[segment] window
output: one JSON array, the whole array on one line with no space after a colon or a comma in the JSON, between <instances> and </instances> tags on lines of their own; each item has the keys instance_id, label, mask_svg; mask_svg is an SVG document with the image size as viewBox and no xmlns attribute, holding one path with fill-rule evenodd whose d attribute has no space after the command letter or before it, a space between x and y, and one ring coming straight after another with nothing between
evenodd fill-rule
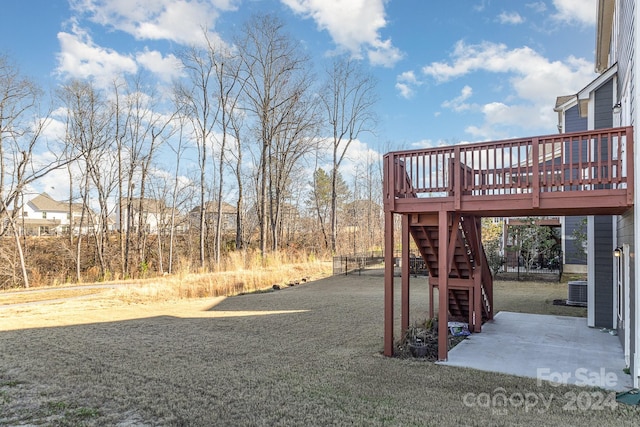
<instances>
[{"instance_id":1,"label":"window","mask_svg":"<svg viewBox=\"0 0 640 427\"><path fill-rule=\"evenodd\" d=\"M47 218L47 214L46 212L42 212L42 218L45 219Z\"/></svg>"}]
</instances>

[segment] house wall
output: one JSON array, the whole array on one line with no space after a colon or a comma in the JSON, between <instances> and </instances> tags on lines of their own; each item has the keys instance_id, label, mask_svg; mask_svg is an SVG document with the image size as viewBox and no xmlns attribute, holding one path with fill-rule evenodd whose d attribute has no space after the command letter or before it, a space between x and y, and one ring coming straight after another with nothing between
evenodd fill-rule
<instances>
[{"instance_id":1,"label":"house wall","mask_svg":"<svg viewBox=\"0 0 640 427\"><path fill-rule=\"evenodd\" d=\"M638 145L637 113L636 90L635 83L639 77L635 64L635 54L639 41L635 29L635 23L640 12L636 9L635 0L617 0L613 26L612 40L609 61L610 65L618 63L617 95L616 102L621 102L622 110L615 125L628 126L634 126L634 162L636 166L635 178L634 201L640 200L640 188L638 168L640 164L640 150L637 149ZM636 313L637 303L636 294L638 290L635 271L639 268L640 260L635 254L635 242L636 236L640 236L640 221L636 214L640 212L634 208L623 215L618 217L616 234L617 246L628 245L631 259L629 271L630 280L629 287L630 321L629 325L618 325L619 329L618 334L624 347L624 339L626 327L631 329L629 349L624 349L630 353L630 368L634 378L634 386L638 387L638 363L637 358L639 325Z\"/></svg>"},{"instance_id":2,"label":"house wall","mask_svg":"<svg viewBox=\"0 0 640 427\"><path fill-rule=\"evenodd\" d=\"M613 78L597 89L594 94L594 129L601 129L613 127L613 113L612 108L615 103L613 99Z\"/></svg>"},{"instance_id":3,"label":"house wall","mask_svg":"<svg viewBox=\"0 0 640 427\"><path fill-rule=\"evenodd\" d=\"M610 58L610 65L618 62L618 73L619 77L618 82L617 93L623 93L626 76L632 74L632 61L634 49L633 41L634 15L635 0L618 0L616 15L614 19Z\"/></svg>"},{"instance_id":4,"label":"house wall","mask_svg":"<svg viewBox=\"0 0 640 427\"><path fill-rule=\"evenodd\" d=\"M572 132L586 130L588 124L587 117L581 117L578 106L576 105L564 111L564 131L568 133L568 132Z\"/></svg>"},{"instance_id":5,"label":"house wall","mask_svg":"<svg viewBox=\"0 0 640 427\"><path fill-rule=\"evenodd\" d=\"M574 235L576 229L581 226L586 217L584 216L570 216L564 218L562 242L563 242L564 270L570 273L577 272L586 272L586 266L587 262L586 251L581 250L577 247ZM573 132L586 130L588 125L587 117L581 117L578 106L576 105L564 111L564 128L565 132ZM572 150L574 161L577 161L579 151L576 142L576 147Z\"/></svg>"},{"instance_id":6,"label":"house wall","mask_svg":"<svg viewBox=\"0 0 640 427\"><path fill-rule=\"evenodd\" d=\"M594 282L595 290L595 308L594 327L613 328L613 294L614 290L613 277L613 251L614 245L612 216L593 216L594 226L594 237L595 243L594 248L595 278Z\"/></svg>"},{"instance_id":7,"label":"house wall","mask_svg":"<svg viewBox=\"0 0 640 427\"><path fill-rule=\"evenodd\" d=\"M594 241L592 247L594 251L594 292L595 296L594 319L594 326L598 327L613 328L614 293L613 250L615 246L612 216L594 216ZM609 128L613 126L613 105L614 79L611 79L595 90L594 96L593 123L595 129ZM607 147L604 143L596 155L604 159L608 159Z\"/></svg>"},{"instance_id":8,"label":"house wall","mask_svg":"<svg viewBox=\"0 0 640 427\"><path fill-rule=\"evenodd\" d=\"M63 212L57 211L44 211L36 210L28 203L23 206L23 215L25 215L25 218L34 219L43 219L43 212L46 212L46 220L56 220L60 221L60 227L69 226L68 211Z\"/></svg>"}]
</instances>

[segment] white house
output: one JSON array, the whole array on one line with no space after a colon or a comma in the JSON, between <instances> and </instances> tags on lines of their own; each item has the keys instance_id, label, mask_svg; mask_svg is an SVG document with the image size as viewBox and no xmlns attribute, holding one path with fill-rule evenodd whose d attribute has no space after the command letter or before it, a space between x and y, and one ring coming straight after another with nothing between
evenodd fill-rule
<instances>
[{"instance_id":1,"label":"white house","mask_svg":"<svg viewBox=\"0 0 640 427\"><path fill-rule=\"evenodd\" d=\"M63 233L68 233L70 225L74 224L74 232L78 233L78 228L82 211L82 205L76 203L68 204L70 203L56 201L46 193L42 193L34 198L26 202L18 213L15 219L16 226L20 230L20 234L41 236L44 235L55 235ZM90 227L84 225L83 232L86 232ZM88 225L91 221L85 220Z\"/></svg>"},{"instance_id":2,"label":"white house","mask_svg":"<svg viewBox=\"0 0 640 427\"><path fill-rule=\"evenodd\" d=\"M171 226L171 218L173 214L176 222L174 226L177 232L184 232L187 228L183 217L174 208L168 207L164 201L159 199L145 198L132 198L129 203L127 198L122 198L119 207L120 210L116 216L116 229L123 231L137 231L141 224L144 231L151 234L166 233ZM120 218L122 218L122 224L120 224Z\"/></svg>"}]
</instances>

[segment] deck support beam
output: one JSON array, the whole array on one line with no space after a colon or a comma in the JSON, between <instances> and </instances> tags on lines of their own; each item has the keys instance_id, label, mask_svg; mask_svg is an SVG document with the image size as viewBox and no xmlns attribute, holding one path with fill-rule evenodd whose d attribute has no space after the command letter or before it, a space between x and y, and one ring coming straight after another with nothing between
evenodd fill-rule
<instances>
[{"instance_id":1,"label":"deck support beam","mask_svg":"<svg viewBox=\"0 0 640 427\"><path fill-rule=\"evenodd\" d=\"M393 345L394 338L393 334L394 328L393 322L394 318L394 264L394 235L393 212L385 208L385 237L384 256L385 260L384 279L384 355L390 357L394 354Z\"/></svg>"},{"instance_id":2,"label":"deck support beam","mask_svg":"<svg viewBox=\"0 0 640 427\"><path fill-rule=\"evenodd\" d=\"M409 217L408 215L402 215L402 248L401 293L401 337L404 336L409 326L410 284L410 240Z\"/></svg>"},{"instance_id":3,"label":"deck support beam","mask_svg":"<svg viewBox=\"0 0 640 427\"><path fill-rule=\"evenodd\" d=\"M449 262L448 254L449 238L449 222L450 212L442 210L439 214L438 239L439 240L438 257L438 294L439 298L438 317L438 361L446 361L448 357L448 282L449 270L448 266Z\"/></svg>"}]
</instances>

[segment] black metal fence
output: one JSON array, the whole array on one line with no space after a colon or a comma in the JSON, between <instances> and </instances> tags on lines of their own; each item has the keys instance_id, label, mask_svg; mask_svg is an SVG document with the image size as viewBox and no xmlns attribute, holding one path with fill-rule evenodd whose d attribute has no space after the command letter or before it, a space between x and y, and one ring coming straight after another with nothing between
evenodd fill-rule
<instances>
[{"instance_id":1,"label":"black metal fence","mask_svg":"<svg viewBox=\"0 0 640 427\"><path fill-rule=\"evenodd\" d=\"M529 279L560 280L563 272L562 252L558 251L547 257L540 257L527 268L522 258L513 252L502 258L501 265L496 276L497 279L520 280ZM333 275L341 274L346 275L355 273L360 274L367 271L384 269L384 257L382 253L371 253L367 254L347 255L333 257ZM423 258L418 256L412 255L409 260L409 266L410 274L416 276L420 275L428 276L428 269ZM394 268L401 268L401 254L397 252L394 256Z\"/></svg>"},{"instance_id":2,"label":"black metal fence","mask_svg":"<svg viewBox=\"0 0 640 427\"><path fill-rule=\"evenodd\" d=\"M333 275L343 274L345 275L354 273L361 274L365 271L378 270L384 269L384 257L382 253L374 252L375 253L353 255L333 256ZM426 264L422 257L411 256L409 268L412 275L428 275ZM394 268L401 268L401 257L399 252L394 255Z\"/></svg>"},{"instance_id":3,"label":"black metal fence","mask_svg":"<svg viewBox=\"0 0 640 427\"><path fill-rule=\"evenodd\" d=\"M371 254L359 255L335 256L333 258L333 275L356 273L360 274L362 271L370 269L377 269L384 268L384 259L383 255Z\"/></svg>"},{"instance_id":4,"label":"black metal fence","mask_svg":"<svg viewBox=\"0 0 640 427\"><path fill-rule=\"evenodd\" d=\"M540 256L526 264L523 257L514 252L507 252L505 257L503 257L502 265L499 271L498 276L502 278L514 278L517 280L539 276L557 276L557 279L560 280L563 272L563 256L561 250L557 250L546 256Z\"/></svg>"}]
</instances>

